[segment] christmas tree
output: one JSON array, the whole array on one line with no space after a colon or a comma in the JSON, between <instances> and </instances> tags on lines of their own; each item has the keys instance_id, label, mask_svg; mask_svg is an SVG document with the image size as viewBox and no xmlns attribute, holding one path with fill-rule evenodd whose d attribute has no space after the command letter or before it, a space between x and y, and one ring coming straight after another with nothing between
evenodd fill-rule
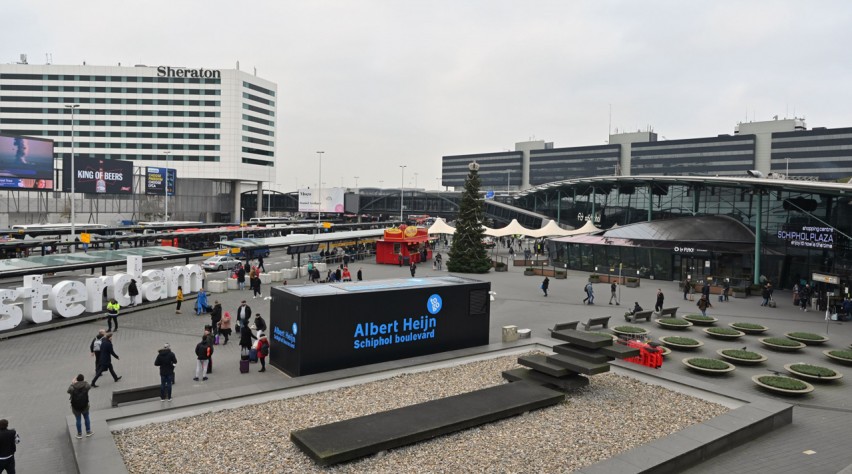
<instances>
[{"instance_id":1,"label":"christmas tree","mask_svg":"<svg viewBox=\"0 0 852 474\"><path fill-rule=\"evenodd\" d=\"M459 209L459 216L456 222L456 229L449 254L449 260L446 266L450 272L465 273L487 273L492 266L483 242L483 230L482 226L484 210L483 200L480 196L480 180L478 174L479 165L473 161L469 166L470 171L466 180Z\"/></svg>"}]
</instances>

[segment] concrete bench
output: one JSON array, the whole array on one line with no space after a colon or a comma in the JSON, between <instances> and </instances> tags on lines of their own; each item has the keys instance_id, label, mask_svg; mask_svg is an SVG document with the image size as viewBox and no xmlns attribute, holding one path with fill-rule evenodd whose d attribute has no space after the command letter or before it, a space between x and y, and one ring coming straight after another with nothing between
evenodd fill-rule
<instances>
[{"instance_id":1,"label":"concrete bench","mask_svg":"<svg viewBox=\"0 0 852 474\"><path fill-rule=\"evenodd\" d=\"M611 317L607 316L609 317L590 318L587 322L583 324L584 329L588 331L591 327L600 326L604 328L608 328L608 324Z\"/></svg>"},{"instance_id":2,"label":"concrete bench","mask_svg":"<svg viewBox=\"0 0 852 474\"><path fill-rule=\"evenodd\" d=\"M298 272L299 268L288 268L290 269L285 269L281 270L282 280L287 280L296 279L297 277Z\"/></svg>"},{"instance_id":3,"label":"concrete bench","mask_svg":"<svg viewBox=\"0 0 852 474\"><path fill-rule=\"evenodd\" d=\"M160 384L156 385L153 385L127 389L114 391L112 393L111 406L116 408L120 404L160 397Z\"/></svg>"},{"instance_id":4,"label":"concrete bench","mask_svg":"<svg viewBox=\"0 0 852 474\"><path fill-rule=\"evenodd\" d=\"M654 312L651 309L646 311L641 311L634 313L625 313L624 317L626 321L631 322L635 322L638 320L644 319L649 322Z\"/></svg>"},{"instance_id":5,"label":"concrete bench","mask_svg":"<svg viewBox=\"0 0 852 474\"><path fill-rule=\"evenodd\" d=\"M663 308L660 313L660 318L668 316L672 318L676 318L676 314L679 307L672 307L668 308Z\"/></svg>"},{"instance_id":6,"label":"concrete bench","mask_svg":"<svg viewBox=\"0 0 852 474\"><path fill-rule=\"evenodd\" d=\"M272 281L272 276L268 273L263 273L259 276L262 284L270 284Z\"/></svg>"},{"instance_id":7,"label":"concrete bench","mask_svg":"<svg viewBox=\"0 0 852 474\"><path fill-rule=\"evenodd\" d=\"M283 281L282 271L271 271L267 274L270 276L272 282L279 282Z\"/></svg>"},{"instance_id":8,"label":"concrete bench","mask_svg":"<svg viewBox=\"0 0 852 474\"><path fill-rule=\"evenodd\" d=\"M227 282L223 280L210 280L207 285L208 291L211 293L225 293L227 290Z\"/></svg>"},{"instance_id":9,"label":"concrete bench","mask_svg":"<svg viewBox=\"0 0 852 474\"><path fill-rule=\"evenodd\" d=\"M551 333L565 329L569 329L576 330L579 323L579 321L572 321L570 322L558 323L554 325L554 326L550 331Z\"/></svg>"},{"instance_id":10,"label":"concrete bench","mask_svg":"<svg viewBox=\"0 0 852 474\"><path fill-rule=\"evenodd\" d=\"M238 288L238 283L236 278L229 278L227 281L227 289L232 290L237 290Z\"/></svg>"}]
</instances>

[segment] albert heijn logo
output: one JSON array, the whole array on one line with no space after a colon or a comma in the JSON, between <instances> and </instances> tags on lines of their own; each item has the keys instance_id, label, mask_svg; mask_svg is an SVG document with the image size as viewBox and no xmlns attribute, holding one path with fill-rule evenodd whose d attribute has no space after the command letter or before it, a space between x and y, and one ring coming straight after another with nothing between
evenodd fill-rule
<instances>
[{"instance_id":1,"label":"albert heijn logo","mask_svg":"<svg viewBox=\"0 0 852 474\"><path fill-rule=\"evenodd\" d=\"M441 311L443 305L442 298L437 294L433 294L428 298L427 303L427 309L430 314L434 315Z\"/></svg>"}]
</instances>

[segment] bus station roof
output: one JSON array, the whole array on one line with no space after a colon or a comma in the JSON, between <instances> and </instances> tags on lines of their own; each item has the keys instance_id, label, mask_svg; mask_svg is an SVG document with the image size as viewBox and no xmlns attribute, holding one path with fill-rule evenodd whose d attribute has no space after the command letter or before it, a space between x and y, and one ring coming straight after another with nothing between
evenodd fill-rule
<instances>
[{"instance_id":1,"label":"bus station roof","mask_svg":"<svg viewBox=\"0 0 852 474\"><path fill-rule=\"evenodd\" d=\"M384 229L369 229L365 230L336 232L317 234L292 234L280 237L258 238L248 238L236 240L220 241L218 245L237 248L270 247L270 248L304 244L323 243L379 237L384 235Z\"/></svg>"},{"instance_id":2,"label":"bus station roof","mask_svg":"<svg viewBox=\"0 0 852 474\"><path fill-rule=\"evenodd\" d=\"M141 256L143 260L155 258L179 258L186 254L198 254L186 249L164 246L149 246L147 247L138 247L115 250L91 250L87 252L79 250L75 253L67 253L0 260L0 275L9 272L15 272L23 270L34 270L33 274L38 270L43 269L47 271L59 271L67 269L86 267L97 267L107 264L113 264L126 261L126 256Z\"/></svg>"}]
</instances>

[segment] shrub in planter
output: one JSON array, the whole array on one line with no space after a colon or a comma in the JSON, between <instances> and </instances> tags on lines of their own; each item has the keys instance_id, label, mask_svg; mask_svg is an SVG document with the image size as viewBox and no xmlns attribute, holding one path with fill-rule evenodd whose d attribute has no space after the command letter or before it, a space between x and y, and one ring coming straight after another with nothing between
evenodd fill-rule
<instances>
[{"instance_id":1,"label":"shrub in planter","mask_svg":"<svg viewBox=\"0 0 852 474\"><path fill-rule=\"evenodd\" d=\"M798 364L788 364L784 366L786 370L799 377L805 378L809 380L829 382L841 378L843 375L829 368L800 363Z\"/></svg>"},{"instance_id":2,"label":"shrub in planter","mask_svg":"<svg viewBox=\"0 0 852 474\"><path fill-rule=\"evenodd\" d=\"M704 332L710 336L725 339L735 339L741 337L745 335L743 332L733 329L721 327L713 327L704 329Z\"/></svg>"},{"instance_id":3,"label":"shrub in planter","mask_svg":"<svg viewBox=\"0 0 852 474\"><path fill-rule=\"evenodd\" d=\"M852 350L827 350L822 352L833 360L846 364L852 364Z\"/></svg>"},{"instance_id":4,"label":"shrub in planter","mask_svg":"<svg viewBox=\"0 0 852 474\"><path fill-rule=\"evenodd\" d=\"M687 367L698 370L698 371L708 373L726 373L732 371L735 367L731 364L727 362L715 359L694 357L692 358L683 359L682 361Z\"/></svg>"},{"instance_id":5,"label":"shrub in planter","mask_svg":"<svg viewBox=\"0 0 852 474\"><path fill-rule=\"evenodd\" d=\"M704 345L703 343L697 340L691 338L672 336L660 337L660 340L662 343L671 348L676 349L689 350L698 348Z\"/></svg>"},{"instance_id":6,"label":"shrub in planter","mask_svg":"<svg viewBox=\"0 0 852 474\"><path fill-rule=\"evenodd\" d=\"M772 337L767 338L759 338L760 343L772 349L780 351L794 351L806 347L803 343L786 338Z\"/></svg>"},{"instance_id":7,"label":"shrub in planter","mask_svg":"<svg viewBox=\"0 0 852 474\"><path fill-rule=\"evenodd\" d=\"M683 319L688 321L695 325L702 326L709 326L713 324L719 320L713 317L695 314L689 314L684 316L683 315Z\"/></svg>"},{"instance_id":8,"label":"shrub in planter","mask_svg":"<svg viewBox=\"0 0 852 474\"><path fill-rule=\"evenodd\" d=\"M647 334L648 330L644 328L640 327L632 326L617 326L612 329L614 332L619 333L633 335Z\"/></svg>"},{"instance_id":9,"label":"shrub in planter","mask_svg":"<svg viewBox=\"0 0 852 474\"><path fill-rule=\"evenodd\" d=\"M524 271L524 275L534 275L535 273L533 268L531 267L527 267Z\"/></svg>"},{"instance_id":10,"label":"shrub in planter","mask_svg":"<svg viewBox=\"0 0 852 474\"><path fill-rule=\"evenodd\" d=\"M767 389L777 392L789 394L804 394L813 391L814 387L806 382L790 377L783 376L761 375L756 375L751 378L755 383Z\"/></svg>"},{"instance_id":11,"label":"shrub in planter","mask_svg":"<svg viewBox=\"0 0 852 474\"><path fill-rule=\"evenodd\" d=\"M729 361L742 365L755 365L766 361L768 358L764 355L757 352L739 349L721 349L716 351L721 357Z\"/></svg>"},{"instance_id":12,"label":"shrub in planter","mask_svg":"<svg viewBox=\"0 0 852 474\"><path fill-rule=\"evenodd\" d=\"M640 286L640 280L639 278L631 277L627 277L625 281L625 286L629 288L636 288Z\"/></svg>"},{"instance_id":13,"label":"shrub in planter","mask_svg":"<svg viewBox=\"0 0 852 474\"><path fill-rule=\"evenodd\" d=\"M594 283L599 283L600 281L600 275L596 274L591 274L589 277L589 282Z\"/></svg>"},{"instance_id":14,"label":"shrub in planter","mask_svg":"<svg viewBox=\"0 0 852 474\"><path fill-rule=\"evenodd\" d=\"M819 334L803 332L791 332L785 334L786 337L795 341L803 342L803 343L811 345L821 344L828 341L828 338Z\"/></svg>"},{"instance_id":15,"label":"shrub in planter","mask_svg":"<svg viewBox=\"0 0 852 474\"><path fill-rule=\"evenodd\" d=\"M668 329L686 329L692 326L692 323L683 319L673 318L661 318L654 321L661 326Z\"/></svg>"},{"instance_id":16,"label":"shrub in planter","mask_svg":"<svg viewBox=\"0 0 852 474\"><path fill-rule=\"evenodd\" d=\"M728 325L735 329L743 332L747 334L757 334L762 333L768 330L768 327L758 324L743 322L735 322Z\"/></svg>"},{"instance_id":17,"label":"shrub in planter","mask_svg":"<svg viewBox=\"0 0 852 474\"><path fill-rule=\"evenodd\" d=\"M555 274L555 278L558 279L567 279L567 273L563 271L556 271Z\"/></svg>"}]
</instances>

